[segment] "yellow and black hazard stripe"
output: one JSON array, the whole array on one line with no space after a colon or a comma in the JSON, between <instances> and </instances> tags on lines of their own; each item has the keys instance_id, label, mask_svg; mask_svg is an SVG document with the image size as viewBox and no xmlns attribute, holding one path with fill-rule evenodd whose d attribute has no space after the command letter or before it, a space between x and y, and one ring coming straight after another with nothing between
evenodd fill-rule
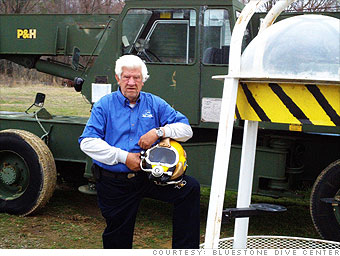
<instances>
[{"instance_id":1,"label":"yellow and black hazard stripe","mask_svg":"<svg viewBox=\"0 0 340 256\"><path fill-rule=\"evenodd\" d=\"M307 87L307 88L310 92L315 98L320 105L324 110L331 120L335 125L336 126L340 126L340 116L328 101L325 96L324 96L320 90L316 85L309 84L305 86Z\"/></svg>"},{"instance_id":2,"label":"yellow and black hazard stripe","mask_svg":"<svg viewBox=\"0 0 340 256\"><path fill-rule=\"evenodd\" d=\"M340 126L340 85L320 85L314 84L264 83L240 83L238 93L236 112L236 118L245 120L262 121L295 124L307 124L331 126Z\"/></svg>"}]
</instances>

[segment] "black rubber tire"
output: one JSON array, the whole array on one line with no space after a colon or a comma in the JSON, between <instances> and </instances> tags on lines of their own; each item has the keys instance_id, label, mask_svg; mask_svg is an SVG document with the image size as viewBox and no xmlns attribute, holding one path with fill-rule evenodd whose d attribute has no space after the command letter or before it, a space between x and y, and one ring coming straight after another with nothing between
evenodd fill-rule
<instances>
[{"instance_id":1,"label":"black rubber tire","mask_svg":"<svg viewBox=\"0 0 340 256\"><path fill-rule=\"evenodd\" d=\"M340 159L331 164L322 171L318 177L315 182L311 193L310 204L310 211L313 222L316 229L319 233L323 239L336 241L340 241L340 225L334 213L334 209L331 204L320 201L321 198L333 198L339 192L340 186Z\"/></svg>"},{"instance_id":2,"label":"black rubber tire","mask_svg":"<svg viewBox=\"0 0 340 256\"><path fill-rule=\"evenodd\" d=\"M29 175L29 182L25 191L20 197L9 200L0 199L0 212L24 216L35 213L44 206L45 206L55 190L57 177L56 172L56 167L52 153L44 142L37 136L27 131L21 130L8 129L0 132L0 152L11 151L20 156L26 164Z\"/></svg>"}]
</instances>

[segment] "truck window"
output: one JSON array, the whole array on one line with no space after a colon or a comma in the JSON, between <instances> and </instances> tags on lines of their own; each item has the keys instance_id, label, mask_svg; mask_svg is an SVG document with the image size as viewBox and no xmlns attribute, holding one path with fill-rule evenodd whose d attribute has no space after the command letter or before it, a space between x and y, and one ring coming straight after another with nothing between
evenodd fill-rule
<instances>
[{"instance_id":1,"label":"truck window","mask_svg":"<svg viewBox=\"0 0 340 256\"><path fill-rule=\"evenodd\" d=\"M147 9L130 9L123 21L123 29L122 34L125 39L123 54L135 54L139 56L148 63L174 63L189 64L194 62L195 48L196 11L188 9L165 9L161 10Z\"/></svg>"},{"instance_id":2,"label":"truck window","mask_svg":"<svg viewBox=\"0 0 340 256\"><path fill-rule=\"evenodd\" d=\"M231 36L231 32L228 11L224 9L207 9L204 13L203 39L203 58L202 60L204 64L228 64L229 58L229 49Z\"/></svg>"}]
</instances>

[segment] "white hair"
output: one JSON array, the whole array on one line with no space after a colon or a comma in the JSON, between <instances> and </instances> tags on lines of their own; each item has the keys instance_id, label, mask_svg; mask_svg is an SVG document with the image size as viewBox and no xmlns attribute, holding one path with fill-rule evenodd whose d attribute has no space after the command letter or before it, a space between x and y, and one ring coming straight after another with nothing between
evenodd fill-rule
<instances>
[{"instance_id":1,"label":"white hair","mask_svg":"<svg viewBox=\"0 0 340 256\"><path fill-rule=\"evenodd\" d=\"M148 72L148 71L146 66L142 59L137 56L133 55L123 55L116 61L115 72L117 76L121 79L122 69L123 67L130 68L141 68L142 78L144 83L149 77Z\"/></svg>"}]
</instances>

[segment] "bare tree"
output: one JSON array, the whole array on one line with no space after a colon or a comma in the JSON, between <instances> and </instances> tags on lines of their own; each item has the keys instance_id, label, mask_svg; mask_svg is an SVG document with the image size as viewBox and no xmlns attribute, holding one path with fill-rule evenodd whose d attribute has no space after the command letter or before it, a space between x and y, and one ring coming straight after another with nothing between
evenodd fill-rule
<instances>
[{"instance_id":1,"label":"bare tree","mask_svg":"<svg viewBox=\"0 0 340 256\"><path fill-rule=\"evenodd\" d=\"M293 3L287 8L287 11L298 12L324 12L328 11L331 12L340 11L340 4L339 0L298 0ZM261 11L268 11L280 0L273 0L266 2L262 7ZM246 4L247 3L252 0L238 0L241 2Z\"/></svg>"},{"instance_id":2,"label":"bare tree","mask_svg":"<svg viewBox=\"0 0 340 256\"><path fill-rule=\"evenodd\" d=\"M34 13L36 10L41 0L1 0L0 3L0 13L6 13L4 14L13 13Z\"/></svg>"},{"instance_id":3,"label":"bare tree","mask_svg":"<svg viewBox=\"0 0 340 256\"><path fill-rule=\"evenodd\" d=\"M125 1L121 0L81 0L83 1L77 0L50 0L48 1L43 1L42 7L45 13L85 13L92 14L96 13L107 14L115 14L120 13L123 7L124 7Z\"/></svg>"},{"instance_id":4,"label":"bare tree","mask_svg":"<svg viewBox=\"0 0 340 256\"><path fill-rule=\"evenodd\" d=\"M335 11L339 11L340 9L340 5L338 0L312 0L306 1L302 0L299 0L291 4L293 10L295 11L304 12L318 12Z\"/></svg>"},{"instance_id":5,"label":"bare tree","mask_svg":"<svg viewBox=\"0 0 340 256\"><path fill-rule=\"evenodd\" d=\"M96 13L107 13L105 14L112 13L120 13L122 10L125 4L125 1L123 0L94 0L93 8L93 12Z\"/></svg>"}]
</instances>

